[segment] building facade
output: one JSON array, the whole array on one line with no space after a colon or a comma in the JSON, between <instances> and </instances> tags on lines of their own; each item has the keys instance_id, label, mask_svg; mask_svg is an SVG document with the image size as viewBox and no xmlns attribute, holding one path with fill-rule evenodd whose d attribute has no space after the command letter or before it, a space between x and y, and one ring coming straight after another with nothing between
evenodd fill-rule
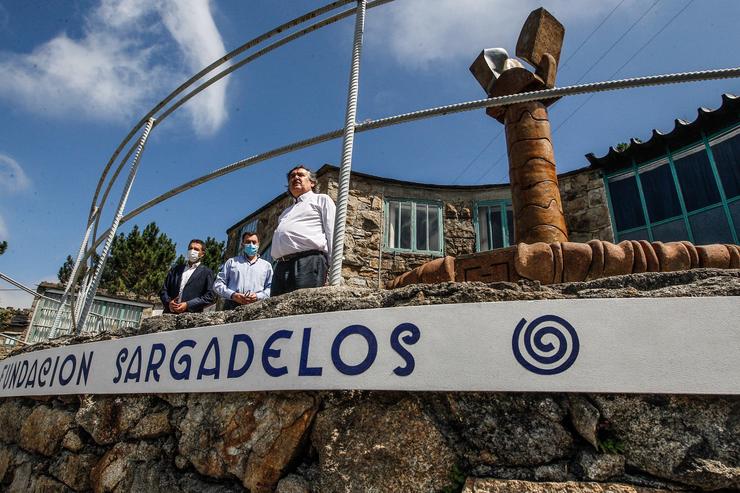
<instances>
[{"instance_id":1,"label":"building facade","mask_svg":"<svg viewBox=\"0 0 740 493\"><path fill-rule=\"evenodd\" d=\"M96 295L89 315L81 332L91 334L123 328L139 328L142 319L152 315L153 304L118 296L110 296L100 291ZM63 286L50 283L40 283L37 292L46 298L35 298L32 308L31 324L25 334L24 341L29 344L44 341L49 339L51 329L59 304L51 300L61 300L64 290ZM57 336L67 335L71 332L72 324L69 306L63 309Z\"/></svg>"},{"instance_id":2,"label":"building facade","mask_svg":"<svg viewBox=\"0 0 740 493\"><path fill-rule=\"evenodd\" d=\"M675 130L667 134L654 131L650 141L643 143L633 139L625 150L611 150L601 159L589 153L590 166L560 175L558 179L570 241L581 242L597 239L616 242L628 239L646 239L652 241L690 240L697 244L720 243L737 243L740 224L740 108L734 96L724 95L721 108L712 111L701 109L697 120L691 123L677 121ZM457 256L509 246L514 242L510 185L452 186L407 182L353 172L350 181L344 259L342 273L345 283L351 286L382 287L387 281L432 259L446 255ZM270 240L280 213L293 202L286 192L227 229L227 253L235 256L242 231L256 231L261 239L262 256L269 260ZM317 193L326 193L336 200L339 168L325 164L318 172Z\"/></svg>"}]
</instances>

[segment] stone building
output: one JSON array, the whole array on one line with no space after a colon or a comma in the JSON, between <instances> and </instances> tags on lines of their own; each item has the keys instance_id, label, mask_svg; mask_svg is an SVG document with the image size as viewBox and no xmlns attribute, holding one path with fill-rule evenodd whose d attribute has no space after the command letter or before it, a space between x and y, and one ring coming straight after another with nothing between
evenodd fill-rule
<instances>
[{"instance_id":1,"label":"stone building","mask_svg":"<svg viewBox=\"0 0 740 493\"><path fill-rule=\"evenodd\" d=\"M652 138L645 143L632 139L628 146L617 151L612 148L603 158L588 154L589 166L559 175L558 179L570 241L581 242L597 239L616 242L628 239L646 239L652 241L688 240L697 243L737 243L740 226L740 106L735 96L724 95L721 107L712 111L700 108L698 118L690 123L677 120L675 128L665 135L654 129ZM464 186L414 183L353 172L350 183L344 258L342 274L347 285L379 287L387 281L434 258L446 255L457 256L509 246L514 242L509 184ZM228 229L227 256L236 255L241 231L256 230L262 239L262 256L269 259L270 240L281 211L292 202L286 191ZM317 192L326 193L336 200L339 168L326 164L318 170Z\"/></svg>"}]
</instances>

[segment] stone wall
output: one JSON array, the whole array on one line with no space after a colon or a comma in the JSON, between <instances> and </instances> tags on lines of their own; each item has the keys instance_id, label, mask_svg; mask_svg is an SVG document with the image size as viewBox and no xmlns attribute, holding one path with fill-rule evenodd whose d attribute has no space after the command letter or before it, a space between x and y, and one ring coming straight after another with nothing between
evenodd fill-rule
<instances>
[{"instance_id":1,"label":"stone wall","mask_svg":"<svg viewBox=\"0 0 740 493\"><path fill-rule=\"evenodd\" d=\"M385 198L418 199L440 202L443 206L444 255L457 256L475 252L476 237L473 219L473 211L477 202L487 200L512 199L508 185L482 186L437 186L402 182L353 173L348 205L345 241L345 257L342 273L346 285L362 287L380 287L390 280L434 258L430 255L389 251L381 248L384 234L383 211ZM613 240L603 181L598 170L586 169L560 177L560 187L571 241L585 242L592 239ZM238 245L238 233L244 225L258 219L258 230L263 246L269 242L281 211L291 203L288 195L278 197L263 210L249 216L228 231L227 254L236 255ZM316 192L328 194L336 200L338 189L338 169L325 166L319 174Z\"/></svg>"},{"instance_id":2,"label":"stone wall","mask_svg":"<svg viewBox=\"0 0 740 493\"><path fill-rule=\"evenodd\" d=\"M45 397L0 399L0 490L11 492L239 492L322 493L382 491L427 492L601 492L736 491L740 486L740 402L736 396L710 396L524 393L388 392L335 391L331 392L275 392ZM740 271L702 269L684 272L640 274L543 287L537 283L453 283L411 286L393 291L352 288L323 288L299 291L226 312L156 316L143 322L141 332L155 332L307 313L428 304L572 298L708 296L740 296ZM123 332L66 340L63 344L87 342L134 334ZM20 351L48 348L41 344Z\"/></svg>"},{"instance_id":3,"label":"stone wall","mask_svg":"<svg viewBox=\"0 0 740 493\"><path fill-rule=\"evenodd\" d=\"M598 239L613 242L614 238L602 172L596 169L584 169L559 176L560 191L569 234L569 241L584 243L593 239Z\"/></svg>"}]
</instances>

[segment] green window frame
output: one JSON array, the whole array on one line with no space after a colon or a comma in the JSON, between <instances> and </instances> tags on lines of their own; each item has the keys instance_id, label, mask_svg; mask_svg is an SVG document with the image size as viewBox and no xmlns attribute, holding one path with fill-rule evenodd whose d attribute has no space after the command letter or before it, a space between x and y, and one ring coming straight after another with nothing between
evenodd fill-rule
<instances>
[{"instance_id":1,"label":"green window frame","mask_svg":"<svg viewBox=\"0 0 740 493\"><path fill-rule=\"evenodd\" d=\"M398 198L386 198L384 202L384 229L383 250L389 252L396 252L417 253L438 256L443 255L444 249L443 219L442 214L443 204L438 201ZM436 220L437 231L435 236L430 223ZM403 216L408 211L408 224L403 224ZM418 220L422 216L426 218L421 224ZM410 236L407 241L403 241L402 236ZM402 246L405 242L409 246ZM435 243L438 248L434 248Z\"/></svg>"},{"instance_id":2,"label":"green window frame","mask_svg":"<svg viewBox=\"0 0 740 493\"><path fill-rule=\"evenodd\" d=\"M696 225L701 224L703 217L695 217L713 211L724 217L733 242L738 243L740 225L734 224L731 208L740 207L740 196L727 198L712 150L712 145L730 139L740 139L740 124L736 126L708 136L702 132L702 140L674 151L666 147L666 153L662 157L639 165L633 160L631 169L618 171L604 176L604 184L607 195L610 216L614 229L616 241L646 236L648 241L656 241L661 227L681 220L686 233L686 240L695 242ZM698 152L704 152L707 159L713 182L719 194L719 200L695 210L688 211L676 167L676 161ZM651 221L641 178L641 174L660 166L669 166L671 181L678 198L681 213L658 221ZM614 211L611 183L620 179L633 177L636 181L644 224L637 227L619 230ZM692 227L692 220L696 221ZM740 161L735 165L740 166ZM646 234L642 234L643 229Z\"/></svg>"},{"instance_id":3,"label":"green window frame","mask_svg":"<svg viewBox=\"0 0 740 493\"><path fill-rule=\"evenodd\" d=\"M497 200L476 201L473 213L473 217L476 239L476 252L488 251L497 248L502 248L511 246L514 231L512 203L510 199L501 199ZM485 217L481 217L481 208L485 211ZM495 224L495 218L499 221L498 225ZM487 238L482 238L484 232ZM499 242L501 246L494 246Z\"/></svg>"}]
</instances>

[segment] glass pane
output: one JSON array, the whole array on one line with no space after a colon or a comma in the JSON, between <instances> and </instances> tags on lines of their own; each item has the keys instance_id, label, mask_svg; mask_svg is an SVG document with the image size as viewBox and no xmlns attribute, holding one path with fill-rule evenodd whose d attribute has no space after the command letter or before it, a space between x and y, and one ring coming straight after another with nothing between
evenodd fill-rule
<instances>
[{"instance_id":1,"label":"glass pane","mask_svg":"<svg viewBox=\"0 0 740 493\"><path fill-rule=\"evenodd\" d=\"M486 251L491 249L489 241L489 235L488 220L489 208L485 206L479 206L478 211L479 251Z\"/></svg>"},{"instance_id":2,"label":"glass pane","mask_svg":"<svg viewBox=\"0 0 740 493\"><path fill-rule=\"evenodd\" d=\"M693 234L695 244L700 245L716 243L732 243L732 237L723 207L718 207L705 211L689 217L689 221Z\"/></svg>"},{"instance_id":3,"label":"glass pane","mask_svg":"<svg viewBox=\"0 0 740 493\"><path fill-rule=\"evenodd\" d=\"M501 219L501 207L495 206L490 208L490 220L492 239L492 243L493 249L499 248L503 248L503 227Z\"/></svg>"},{"instance_id":4,"label":"glass pane","mask_svg":"<svg viewBox=\"0 0 740 493\"><path fill-rule=\"evenodd\" d=\"M427 218L427 204L416 204L416 250L429 250L428 241L428 236L427 229L428 225Z\"/></svg>"},{"instance_id":5,"label":"glass pane","mask_svg":"<svg viewBox=\"0 0 740 493\"><path fill-rule=\"evenodd\" d=\"M399 202L388 202L388 248L396 248L399 243L398 218Z\"/></svg>"},{"instance_id":6,"label":"glass pane","mask_svg":"<svg viewBox=\"0 0 740 493\"><path fill-rule=\"evenodd\" d=\"M674 216L681 215L681 209L670 168L667 163L654 169L640 174L640 178L648 212L648 217L651 222L655 222L664 220Z\"/></svg>"},{"instance_id":7,"label":"glass pane","mask_svg":"<svg viewBox=\"0 0 740 493\"><path fill-rule=\"evenodd\" d=\"M440 207L431 204L428 208L429 214L428 218L429 230L429 250L441 252L442 249L440 243L439 219Z\"/></svg>"},{"instance_id":8,"label":"glass pane","mask_svg":"<svg viewBox=\"0 0 740 493\"><path fill-rule=\"evenodd\" d=\"M687 211L691 212L718 202L720 201L720 197L712 171L706 153L702 150L681 158L675 162L675 166Z\"/></svg>"},{"instance_id":9,"label":"glass pane","mask_svg":"<svg viewBox=\"0 0 740 493\"><path fill-rule=\"evenodd\" d=\"M638 230L632 231L628 233L619 233L618 235L619 241L628 240L649 240L649 237L647 228L643 228Z\"/></svg>"},{"instance_id":10,"label":"glass pane","mask_svg":"<svg viewBox=\"0 0 740 493\"><path fill-rule=\"evenodd\" d=\"M740 195L740 134L729 139L711 146L715 163L719 173L726 197L731 198Z\"/></svg>"},{"instance_id":11,"label":"glass pane","mask_svg":"<svg viewBox=\"0 0 740 493\"><path fill-rule=\"evenodd\" d=\"M634 228L645 224L643 213L636 181L634 175L625 178L609 182L609 188L612 208L615 219L617 230L625 230Z\"/></svg>"},{"instance_id":12,"label":"glass pane","mask_svg":"<svg viewBox=\"0 0 740 493\"><path fill-rule=\"evenodd\" d=\"M652 227L654 241L660 241L664 242L688 240L689 239L684 219L682 217L670 222Z\"/></svg>"},{"instance_id":13,"label":"glass pane","mask_svg":"<svg viewBox=\"0 0 740 493\"><path fill-rule=\"evenodd\" d=\"M401 208L400 213L401 218L399 247L403 249L411 249L411 203L401 203L400 208Z\"/></svg>"},{"instance_id":14,"label":"glass pane","mask_svg":"<svg viewBox=\"0 0 740 493\"><path fill-rule=\"evenodd\" d=\"M511 206L507 206L506 217L508 232L508 246L514 245L514 230L513 211Z\"/></svg>"},{"instance_id":15,"label":"glass pane","mask_svg":"<svg viewBox=\"0 0 740 493\"><path fill-rule=\"evenodd\" d=\"M731 217L734 224L735 231L739 241L740 239L740 201L736 201L728 205Z\"/></svg>"}]
</instances>

